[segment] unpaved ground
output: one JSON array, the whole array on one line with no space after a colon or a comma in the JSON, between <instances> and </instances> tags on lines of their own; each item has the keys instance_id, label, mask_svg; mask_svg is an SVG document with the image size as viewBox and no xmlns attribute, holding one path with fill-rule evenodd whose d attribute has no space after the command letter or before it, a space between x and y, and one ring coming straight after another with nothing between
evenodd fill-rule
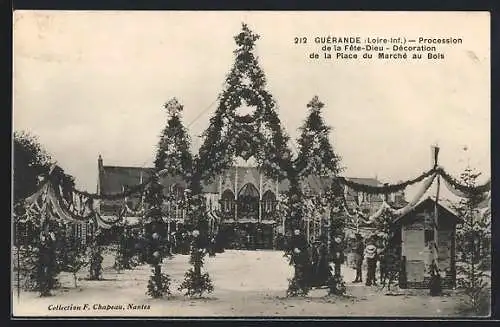
<instances>
[{"instance_id":1,"label":"unpaved ground","mask_svg":"<svg viewBox=\"0 0 500 327\"><path fill-rule=\"evenodd\" d=\"M164 263L163 270L168 272L172 280L172 295L162 299L151 299L145 294L147 282L152 270L146 265L118 273L111 268L113 258L105 257L104 281L89 281L84 279L87 272L83 271L79 275L78 288L74 287L72 277L66 274L60 276L63 287L53 292L54 296L41 299L36 292L21 292L19 299L15 293L13 300L13 316L161 316L165 317L180 316L354 316L394 316L431 317L456 316L458 308L464 297L453 290L443 297L429 297L426 290L411 290L399 291L397 296L388 296L386 290L350 283L354 277L354 270L344 267L343 273L347 286L347 297L328 297L326 289L315 289L305 298L285 298L288 280L292 275L292 269L281 252L267 251L227 251L212 258L207 257L205 267L213 280L215 287L214 292L201 299L189 299L177 290L189 265L187 256L178 255ZM58 304L65 306L81 307L75 310L50 310ZM114 308L110 310L99 309L99 304L104 307L122 305L124 308ZM129 304L136 305L136 309L127 309Z\"/></svg>"}]
</instances>

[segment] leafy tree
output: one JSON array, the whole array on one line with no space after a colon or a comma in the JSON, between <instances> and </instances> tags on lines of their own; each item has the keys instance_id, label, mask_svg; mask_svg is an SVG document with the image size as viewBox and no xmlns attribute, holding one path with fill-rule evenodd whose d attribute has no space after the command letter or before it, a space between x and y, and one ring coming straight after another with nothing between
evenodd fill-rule
<instances>
[{"instance_id":1,"label":"leafy tree","mask_svg":"<svg viewBox=\"0 0 500 327\"><path fill-rule=\"evenodd\" d=\"M119 238L119 242L118 247L115 258L115 268L119 271L125 269L131 269L132 267L133 252L132 245L133 241L132 234L129 228L126 224L122 224L123 231Z\"/></svg>"},{"instance_id":2,"label":"leafy tree","mask_svg":"<svg viewBox=\"0 0 500 327\"><path fill-rule=\"evenodd\" d=\"M77 274L81 269L89 264L89 258L86 251L86 247L79 239L75 237L73 233L69 232L66 236L62 243L64 245L60 248L60 252L58 254L58 259L61 271L65 271L69 272L73 275L74 283L74 287L77 288Z\"/></svg>"},{"instance_id":3,"label":"leafy tree","mask_svg":"<svg viewBox=\"0 0 500 327\"><path fill-rule=\"evenodd\" d=\"M207 254L208 236L207 211L204 198L202 192L200 181L200 174L196 170L189 182L189 187L186 193L185 204L190 223L195 227L190 234L191 239L190 262L192 266L185 274L185 277L178 290L185 290L186 296L201 296L205 293L211 293L215 289L208 273L203 273L202 268L204 264L204 258ZM199 160L196 156L195 163Z\"/></svg>"},{"instance_id":4,"label":"leafy tree","mask_svg":"<svg viewBox=\"0 0 500 327\"><path fill-rule=\"evenodd\" d=\"M100 238L100 234L97 232L93 237L90 243L88 248L89 252L89 280L100 280L102 277L102 267L103 259L101 242Z\"/></svg>"},{"instance_id":5,"label":"leafy tree","mask_svg":"<svg viewBox=\"0 0 500 327\"><path fill-rule=\"evenodd\" d=\"M468 306L467 311L480 315L488 315L490 310L491 287L488 281L489 277L480 269L482 265L482 261L486 259L480 255L480 242L490 231L491 226L489 220L482 219L478 211L478 204L484 200L484 194L478 193L470 193L468 197L460 200L456 208L459 215L463 222L457 229L457 244L461 253L457 267L457 271L462 277L458 279L458 286L463 288L468 298ZM477 179L481 174L468 166L460 176L461 184L465 185L472 189L477 185Z\"/></svg>"},{"instance_id":6,"label":"leafy tree","mask_svg":"<svg viewBox=\"0 0 500 327\"><path fill-rule=\"evenodd\" d=\"M17 204L21 200L33 194L38 188L39 176L48 174L50 167L53 162L51 157L39 142L36 136L24 131L14 132L13 148L13 169L14 203Z\"/></svg>"},{"instance_id":7,"label":"leafy tree","mask_svg":"<svg viewBox=\"0 0 500 327\"><path fill-rule=\"evenodd\" d=\"M28 214L22 204L25 198L35 193L48 178L61 178L61 185L63 185L63 196L67 201L68 195L66 190L71 190L74 185L74 178L67 174L53 174L49 177L50 169L54 162L43 146L39 142L36 136L24 131L15 131L13 143L14 175L14 210L16 237L15 243L18 247L18 253L22 255L20 271L30 271L26 276L25 285L32 289L38 289L42 296L50 295L50 290L58 286L57 275L63 268L62 261L62 253L66 248L65 244L61 245L61 241L64 237L62 228L59 223L46 219L51 213L41 211Z\"/></svg>"}]
</instances>

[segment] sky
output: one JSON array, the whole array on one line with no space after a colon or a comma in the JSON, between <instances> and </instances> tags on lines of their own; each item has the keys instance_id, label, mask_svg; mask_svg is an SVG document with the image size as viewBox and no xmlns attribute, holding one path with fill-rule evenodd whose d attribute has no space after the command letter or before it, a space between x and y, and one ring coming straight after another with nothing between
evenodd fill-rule
<instances>
[{"instance_id":1,"label":"sky","mask_svg":"<svg viewBox=\"0 0 500 327\"><path fill-rule=\"evenodd\" d=\"M162 105L175 96L184 106L183 122L189 129L194 152L202 142L201 136L217 106L216 98L223 90L224 80L234 61L234 35L238 34L244 21L260 38L256 44L256 52L267 79L267 88L276 100L281 123L294 141L298 135L297 130L307 115L306 105L316 94L325 105L322 113L327 124L332 127L330 141L341 158L345 177L376 177L382 181L392 183L413 178L431 168L431 145L438 144L440 148L439 163L455 177L469 164L482 173L479 183L486 181L490 175L490 73L489 14L478 12L260 12L130 12L15 11L14 16L13 78L14 86L13 130L25 130L35 135L60 166L75 177L78 188L95 192L97 181L97 157L101 154L105 165L152 166L156 145L168 117ZM458 38L462 38L463 44L439 47L446 59L413 61L311 60L308 54L318 51L322 45L314 43L314 38L327 36ZM294 44L294 37L307 37L308 44Z\"/></svg>"}]
</instances>

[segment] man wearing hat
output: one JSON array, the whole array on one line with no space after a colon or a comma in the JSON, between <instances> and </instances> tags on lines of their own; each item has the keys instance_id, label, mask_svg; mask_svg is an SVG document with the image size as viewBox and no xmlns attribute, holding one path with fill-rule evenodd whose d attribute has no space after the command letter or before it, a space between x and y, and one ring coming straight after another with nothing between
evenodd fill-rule
<instances>
[{"instance_id":1,"label":"man wearing hat","mask_svg":"<svg viewBox=\"0 0 500 327\"><path fill-rule=\"evenodd\" d=\"M376 280L375 275L377 260L378 260L377 247L376 248L375 243L372 239L366 247L364 253L365 259L366 257L367 267L367 275L366 286L370 286L372 285L376 286Z\"/></svg>"},{"instance_id":2,"label":"man wearing hat","mask_svg":"<svg viewBox=\"0 0 500 327\"><path fill-rule=\"evenodd\" d=\"M364 248L363 239L360 233L356 233L355 235L356 239L355 248L354 252L355 258L356 276L354 281L352 282L355 283L361 283L362 281L362 268L364 253Z\"/></svg>"}]
</instances>

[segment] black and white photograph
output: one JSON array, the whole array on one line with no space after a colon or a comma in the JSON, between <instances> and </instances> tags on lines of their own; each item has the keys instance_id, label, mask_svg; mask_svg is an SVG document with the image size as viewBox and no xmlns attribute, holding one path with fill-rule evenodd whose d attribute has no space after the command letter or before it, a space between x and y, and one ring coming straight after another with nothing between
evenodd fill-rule
<instances>
[{"instance_id":1,"label":"black and white photograph","mask_svg":"<svg viewBox=\"0 0 500 327\"><path fill-rule=\"evenodd\" d=\"M491 316L491 157L490 16L488 12L278 11L82 11L18 10L13 13L13 96L11 254L11 317L154 318L334 318L349 317L474 318Z\"/></svg>"}]
</instances>

